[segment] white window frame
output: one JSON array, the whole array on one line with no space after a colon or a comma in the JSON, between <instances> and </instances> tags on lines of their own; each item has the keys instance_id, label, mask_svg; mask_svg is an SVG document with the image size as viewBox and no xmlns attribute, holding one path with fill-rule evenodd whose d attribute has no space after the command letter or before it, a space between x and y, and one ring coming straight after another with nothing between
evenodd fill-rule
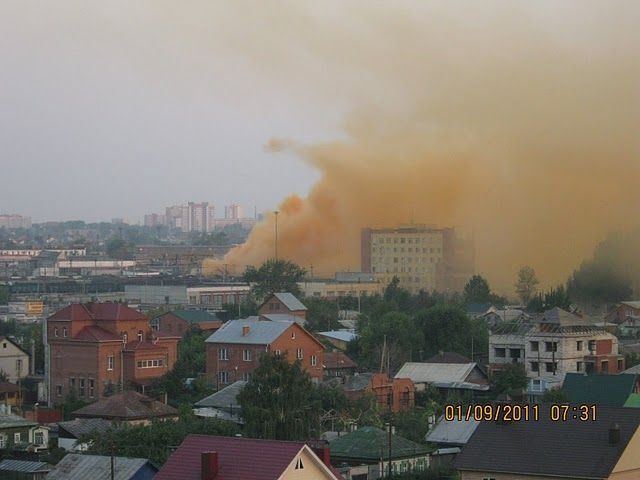
<instances>
[{"instance_id":1,"label":"white window frame","mask_svg":"<svg viewBox=\"0 0 640 480\"><path fill-rule=\"evenodd\" d=\"M17 444L22 443L22 434L21 432L17 432L15 433L14 434L14 444Z\"/></svg>"},{"instance_id":2,"label":"white window frame","mask_svg":"<svg viewBox=\"0 0 640 480\"><path fill-rule=\"evenodd\" d=\"M229 352L227 348L220 348L218 352L218 359L228 361L229 359Z\"/></svg>"},{"instance_id":3,"label":"white window frame","mask_svg":"<svg viewBox=\"0 0 640 480\"><path fill-rule=\"evenodd\" d=\"M311 355L310 360L311 367L312 366L317 366L317 356L315 355Z\"/></svg>"},{"instance_id":4,"label":"white window frame","mask_svg":"<svg viewBox=\"0 0 640 480\"><path fill-rule=\"evenodd\" d=\"M114 355L109 355L107 358L107 371L113 371L114 369Z\"/></svg>"},{"instance_id":5,"label":"white window frame","mask_svg":"<svg viewBox=\"0 0 640 480\"><path fill-rule=\"evenodd\" d=\"M302 348L297 348L296 351L296 357L298 360L302 360L304 357L304 353Z\"/></svg>"},{"instance_id":6,"label":"white window frame","mask_svg":"<svg viewBox=\"0 0 640 480\"><path fill-rule=\"evenodd\" d=\"M252 361L252 351L248 349L244 349L246 350L243 350L243 361L248 362Z\"/></svg>"},{"instance_id":7,"label":"white window frame","mask_svg":"<svg viewBox=\"0 0 640 480\"><path fill-rule=\"evenodd\" d=\"M5 434L1 434L0 437L0 449L5 449L7 446L7 437Z\"/></svg>"}]
</instances>

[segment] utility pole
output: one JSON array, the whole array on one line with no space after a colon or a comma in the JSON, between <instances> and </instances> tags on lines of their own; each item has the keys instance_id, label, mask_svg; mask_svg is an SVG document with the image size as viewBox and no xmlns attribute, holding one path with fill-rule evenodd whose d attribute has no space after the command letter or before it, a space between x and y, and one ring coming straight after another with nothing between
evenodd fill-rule
<instances>
[{"instance_id":1,"label":"utility pole","mask_svg":"<svg viewBox=\"0 0 640 480\"><path fill-rule=\"evenodd\" d=\"M278 217L279 211L275 210L277 211L274 211L275 219L275 259L277 262L278 258Z\"/></svg>"}]
</instances>

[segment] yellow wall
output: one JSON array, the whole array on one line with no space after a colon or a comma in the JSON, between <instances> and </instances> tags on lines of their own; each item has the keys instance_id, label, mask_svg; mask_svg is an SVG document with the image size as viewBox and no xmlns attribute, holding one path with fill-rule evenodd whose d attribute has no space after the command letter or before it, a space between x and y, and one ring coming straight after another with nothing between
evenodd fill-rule
<instances>
[{"instance_id":1,"label":"yellow wall","mask_svg":"<svg viewBox=\"0 0 640 480\"><path fill-rule=\"evenodd\" d=\"M291 464L287 468L278 480L336 480L336 478L321 461L318 457L313 454L309 448L305 446ZM300 469L295 469L298 458L301 458L304 468Z\"/></svg>"},{"instance_id":2,"label":"yellow wall","mask_svg":"<svg viewBox=\"0 0 640 480\"><path fill-rule=\"evenodd\" d=\"M640 478L640 427L635 432L617 463L612 471L612 475L608 478L613 479L620 480L628 478ZM634 473L631 476L623 475L622 474L628 472Z\"/></svg>"}]
</instances>

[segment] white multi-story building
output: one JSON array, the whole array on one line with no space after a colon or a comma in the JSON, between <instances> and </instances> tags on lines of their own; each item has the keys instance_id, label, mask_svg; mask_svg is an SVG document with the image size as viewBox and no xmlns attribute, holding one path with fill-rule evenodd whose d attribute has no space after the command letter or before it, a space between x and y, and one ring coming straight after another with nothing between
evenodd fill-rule
<instances>
[{"instance_id":1,"label":"white multi-story building","mask_svg":"<svg viewBox=\"0 0 640 480\"><path fill-rule=\"evenodd\" d=\"M490 369L493 374L507 364L518 363L523 365L530 381L529 387L530 393L543 393L545 389L560 386L567 372L585 373L614 374L624 370L624 358L619 352L617 337L601 328L597 327L587 319L558 308L547 311L542 317L529 322L512 322L497 326L491 334L489 344L489 359Z\"/></svg>"}]
</instances>

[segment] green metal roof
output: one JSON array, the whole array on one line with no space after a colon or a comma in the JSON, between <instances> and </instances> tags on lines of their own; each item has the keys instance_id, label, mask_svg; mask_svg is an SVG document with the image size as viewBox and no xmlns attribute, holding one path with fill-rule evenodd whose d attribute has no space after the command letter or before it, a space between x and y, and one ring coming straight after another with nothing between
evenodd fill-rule
<instances>
[{"instance_id":1,"label":"green metal roof","mask_svg":"<svg viewBox=\"0 0 640 480\"><path fill-rule=\"evenodd\" d=\"M571 403L580 404L594 404L598 405L619 407L623 406L633 391L636 381L636 376L624 374L618 375L587 375L576 373L567 373L564 381L563 388Z\"/></svg>"},{"instance_id":2,"label":"green metal roof","mask_svg":"<svg viewBox=\"0 0 640 480\"><path fill-rule=\"evenodd\" d=\"M389 456L388 432L384 430L374 427L362 427L355 431L346 435L336 438L330 442L331 454L332 458L359 460L377 462L382 457L386 460ZM432 449L396 435L392 435L391 444L391 457L395 459L420 456L430 453Z\"/></svg>"},{"instance_id":3,"label":"green metal roof","mask_svg":"<svg viewBox=\"0 0 640 480\"><path fill-rule=\"evenodd\" d=\"M624 407L636 408L640 408L640 394L632 393L628 398L624 405Z\"/></svg>"},{"instance_id":4,"label":"green metal roof","mask_svg":"<svg viewBox=\"0 0 640 480\"><path fill-rule=\"evenodd\" d=\"M202 310L176 310L171 312L171 313L180 318L192 324L196 324L201 322L212 321L218 320L217 316L206 311Z\"/></svg>"}]
</instances>

